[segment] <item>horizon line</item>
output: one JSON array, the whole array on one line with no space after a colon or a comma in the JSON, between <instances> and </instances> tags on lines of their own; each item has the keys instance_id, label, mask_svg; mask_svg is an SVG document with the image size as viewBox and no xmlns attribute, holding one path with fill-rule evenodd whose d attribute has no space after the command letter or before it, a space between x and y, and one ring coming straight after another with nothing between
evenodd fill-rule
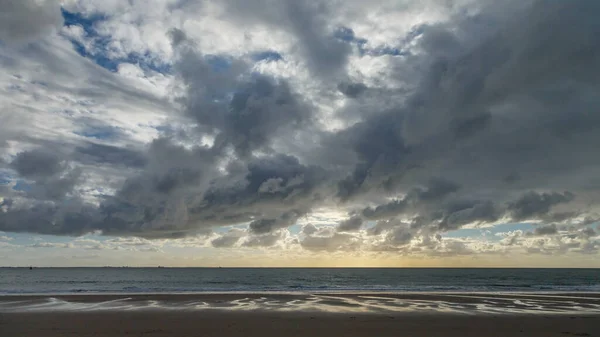
<instances>
[{"instance_id":1,"label":"horizon line","mask_svg":"<svg viewBox=\"0 0 600 337\"><path fill-rule=\"evenodd\" d=\"M105 268L106 269L535 269L539 270L548 269L570 269L574 270L581 269L600 269L600 267L508 267L504 266L498 267L416 267L412 266L408 267L371 267L367 266L359 267L322 267L318 266L310 267L296 267L292 266L286 267L271 267L249 266L245 267L225 266L189 266L185 267L173 266L0 266L0 269L74 269L78 268L99 269Z\"/></svg>"}]
</instances>

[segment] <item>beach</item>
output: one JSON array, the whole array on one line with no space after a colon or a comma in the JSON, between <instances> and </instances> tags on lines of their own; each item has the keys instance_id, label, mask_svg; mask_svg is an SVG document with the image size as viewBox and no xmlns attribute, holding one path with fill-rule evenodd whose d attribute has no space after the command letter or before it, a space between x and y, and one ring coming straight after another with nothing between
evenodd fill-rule
<instances>
[{"instance_id":1,"label":"beach","mask_svg":"<svg viewBox=\"0 0 600 337\"><path fill-rule=\"evenodd\" d=\"M234 294L81 295L31 296L3 296L0 300L0 337L111 336L262 336L451 336L600 336L600 295L596 294L377 294L370 293L357 294Z\"/></svg>"}]
</instances>

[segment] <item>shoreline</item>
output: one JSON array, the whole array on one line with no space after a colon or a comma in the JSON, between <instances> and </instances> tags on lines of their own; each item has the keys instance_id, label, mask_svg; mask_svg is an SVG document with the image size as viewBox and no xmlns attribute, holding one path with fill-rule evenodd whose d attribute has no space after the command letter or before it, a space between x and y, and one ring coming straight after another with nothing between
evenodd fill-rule
<instances>
[{"instance_id":1,"label":"shoreline","mask_svg":"<svg viewBox=\"0 0 600 337\"><path fill-rule=\"evenodd\" d=\"M350 337L395 337L400 336L423 337L437 336L454 337L505 337L516 336L543 337L600 336L600 293L523 294L499 293L362 293L333 293L273 294L257 293L181 294L123 294L101 295L96 294L24 296L0 296L0 336L39 337L59 337L68 336L93 337L135 336L168 337L210 336L229 337L237 336L254 337L302 336L321 337L343 336Z\"/></svg>"},{"instance_id":2,"label":"shoreline","mask_svg":"<svg viewBox=\"0 0 600 337\"><path fill-rule=\"evenodd\" d=\"M0 313L80 312L135 311L191 311L266 312L275 313L280 312L361 313L375 313L417 314L422 313L476 315L570 315L575 314L600 316L600 293L445 293L387 293L375 292L341 293L337 292L251 293L247 293L145 294L72 294L16 295L0 296Z\"/></svg>"},{"instance_id":3,"label":"shoreline","mask_svg":"<svg viewBox=\"0 0 600 337\"><path fill-rule=\"evenodd\" d=\"M168 292L164 291L150 292L102 292L87 291L75 292L47 292L37 293L33 292L17 293L4 293L0 292L0 299L14 297L28 297L37 298L59 296L63 297L96 296L183 296L228 295L305 295L309 294L322 295L381 295L402 296L423 295L427 296L434 295L480 295L535 296L567 296L578 297L587 296L600 298L600 291L490 291L427 291L361 290L287 290L276 290L254 291L237 290L233 291L178 291Z\"/></svg>"}]
</instances>

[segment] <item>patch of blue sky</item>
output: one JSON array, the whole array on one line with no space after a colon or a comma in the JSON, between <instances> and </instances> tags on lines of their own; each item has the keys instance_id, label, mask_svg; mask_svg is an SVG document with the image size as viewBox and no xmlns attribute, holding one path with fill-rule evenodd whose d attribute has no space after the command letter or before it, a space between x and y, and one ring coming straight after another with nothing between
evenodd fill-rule
<instances>
[{"instance_id":1,"label":"patch of blue sky","mask_svg":"<svg viewBox=\"0 0 600 337\"><path fill-rule=\"evenodd\" d=\"M98 22L106 20L108 16L100 14L96 14L87 16L80 13L66 11L64 8L61 8L61 12L63 17L64 22L64 26L79 25L89 34L95 34L95 30L94 25Z\"/></svg>"},{"instance_id":2,"label":"patch of blue sky","mask_svg":"<svg viewBox=\"0 0 600 337\"><path fill-rule=\"evenodd\" d=\"M30 244L34 241L34 237L30 234L24 233L4 233L0 236L5 236L10 238L13 240L10 240L10 244L17 245L26 245Z\"/></svg>"},{"instance_id":3,"label":"patch of blue sky","mask_svg":"<svg viewBox=\"0 0 600 337\"><path fill-rule=\"evenodd\" d=\"M368 40L364 38L360 38L355 35L354 31L350 28L344 27L339 27L334 34L334 37L340 40L351 44L355 44L357 47L360 55L381 56L387 55L394 56L399 56L408 55L408 52L404 51L399 48L390 46L380 46L373 48L367 47Z\"/></svg>"},{"instance_id":4,"label":"patch of blue sky","mask_svg":"<svg viewBox=\"0 0 600 337\"><path fill-rule=\"evenodd\" d=\"M496 236L496 234L519 230L525 232L534 230L534 225L530 223L507 223L505 224L500 224L492 227L480 228L470 228L460 229L453 231L448 232L443 235L443 237L452 238L468 238L481 237L486 236L493 240L496 239L501 239L501 237Z\"/></svg>"},{"instance_id":5,"label":"patch of blue sky","mask_svg":"<svg viewBox=\"0 0 600 337\"><path fill-rule=\"evenodd\" d=\"M163 61L153 56L150 52L146 51L144 54L134 53L130 53L127 58L119 59L124 63L129 63L138 65L142 69L146 71L152 71L163 74L172 74L173 70L172 64Z\"/></svg>"},{"instance_id":6,"label":"patch of blue sky","mask_svg":"<svg viewBox=\"0 0 600 337\"><path fill-rule=\"evenodd\" d=\"M139 127L143 127L143 128L147 127L153 129L162 134L171 134L175 132L176 130L173 126L169 125L146 125L138 124Z\"/></svg>"},{"instance_id":7,"label":"patch of blue sky","mask_svg":"<svg viewBox=\"0 0 600 337\"><path fill-rule=\"evenodd\" d=\"M402 56L409 55L409 52L403 51L398 48L394 47L386 46L382 46L384 47L379 47L372 49L365 49L362 51L366 54L373 56L382 56L386 55L395 56Z\"/></svg>"},{"instance_id":8,"label":"patch of blue sky","mask_svg":"<svg viewBox=\"0 0 600 337\"><path fill-rule=\"evenodd\" d=\"M207 55L205 58L207 63L211 66L212 70L216 72L224 72L230 69L231 67L231 60L229 57L218 55Z\"/></svg>"},{"instance_id":9,"label":"patch of blue sky","mask_svg":"<svg viewBox=\"0 0 600 337\"><path fill-rule=\"evenodd\" d=\"M355 43L359 45L361 45L367 43L367 40L363 38L357 38L354 32L351 28L345 27L339 27L334 33L334 37L345 42L351 43Z\"/></svg>"},{"instance_id":10,"label":"patch of blue sky","mask_svg":"<svg viewBox=\"0 0 600 337\"><path fill-rule=\"evenodd\" d=\"M24 247L36 245L34 244L38 243L52 243L65 244L73 240L73 238L67 237L56 236L48 235L42 235L26 233L20 233L0 232L0 236L8 237L10 239L7 242L15 246L20 246Z\"/></svg>"},{"instance_id":11,"label":"patch of blue sky","mask_svg":"<svg viewBox=\"0 0 600 337\"><path fill-rule=\"evenodd\" d=\"M83 131L73 133L87 138L92 138L96 139L101 140L113 139L118 137L120 133L118 128L112 127L100 127L96 128L89 128Z\"/></svg>"},{"instance_id":12,"label":"patch of blue sky","mask_svg":"<svg viewBox=\"0 0 600 337\"><path fill-rule=\"evenodd\" d=\"M296 235L300 233L302 229L302 227L303 226L295 224L297 225L293 225L287 228L289 232L293 235Z\"/></svg>"},{"instance_id":13,"label":"patch of blue sky","mask_svg":"<svg viewBox=\"0 0 600 337\"><path fill-rule=\"evenodd\" d=\"M98 23L107 19L107 17L102 15L85 16L79 13L74 13L62 9L62 13L65 26L81 26L85 33L85 38L90 41L89 48L80 41L71 39L74 49L82 56L91 60L100 66L115 73L121 63L128 63L135 64L145 71L151 70L160 73L167 74L172 72L172 65L151 54L147 51L143 53L130 53L125 57L111 57L107 55L119 53L111 53L111 37L98 34L96 27Z\"/></svg>"},{"instance_id":14,"label":"patch of blue sky","mask_svg":"<svg viewBox=\"0 0 600 337\"><path fill-rule=\"evenodd\" d=\"M12 176L9 174L5 172L0 172L0 185L7 185L11 183L12 181Z\"/></svg>"},{"instance_id":15,"label":"patch of blue sky","mask_svg":"<svg viewBox=\"0 0 600 337\"><path fill-rule=\"evenodd\" d=\"M19 180L21 179L17 180L15 185L12 190L19 191L27 192L31 191L32 187L32 186L23 180Z\"/></svg>"},{"instance_id":16,"label":"patch of blue sky","mask_svg":"<svg viewBox=\"0 0 600 337\"><path fill-rule=\"evenodd\" d=\"M279 53L275 51L269 50L260 52L252 54L252 58L255 62L259 62L263 61L268 62L275 62L283 60L283 56Z\"/></svg>"}]
</instances>

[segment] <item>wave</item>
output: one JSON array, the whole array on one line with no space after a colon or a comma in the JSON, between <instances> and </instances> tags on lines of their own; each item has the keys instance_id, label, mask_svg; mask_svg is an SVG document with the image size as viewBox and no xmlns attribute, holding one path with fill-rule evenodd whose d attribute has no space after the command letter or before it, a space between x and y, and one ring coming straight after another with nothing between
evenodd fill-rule
<instances>
[{"instance_id":1,"label":"wave","mask_svg":"<svg viewBox=\"0 0 600 337\"><path fill-rule=\"evenodd\" d=\"M55 294L113 294L117 293L128 294L162 293L166 294L173 293L228 293L245 292L249 293L272 292L286 292L315 293L340 292L371 292L394 293L427 293L431 292L442 293L460 292L469 293L490 293L513 292L533 293L572 292L591 293L600 292L600 285L582 286L531 285L514 286L508 285L494 285L467 287L455 286L430 286L408 287L376 286L351 287L313 286L307 286L299 284L294 284L283 287L273 286L254 287L250 286L226 286L212 287L208 286L180 287L149 287L135 286L113 287L97 287L93 288L79 287L66 288L62 287L50 287L39 289L0 289L0 295Z\"/></svg>"}]
</instances>

